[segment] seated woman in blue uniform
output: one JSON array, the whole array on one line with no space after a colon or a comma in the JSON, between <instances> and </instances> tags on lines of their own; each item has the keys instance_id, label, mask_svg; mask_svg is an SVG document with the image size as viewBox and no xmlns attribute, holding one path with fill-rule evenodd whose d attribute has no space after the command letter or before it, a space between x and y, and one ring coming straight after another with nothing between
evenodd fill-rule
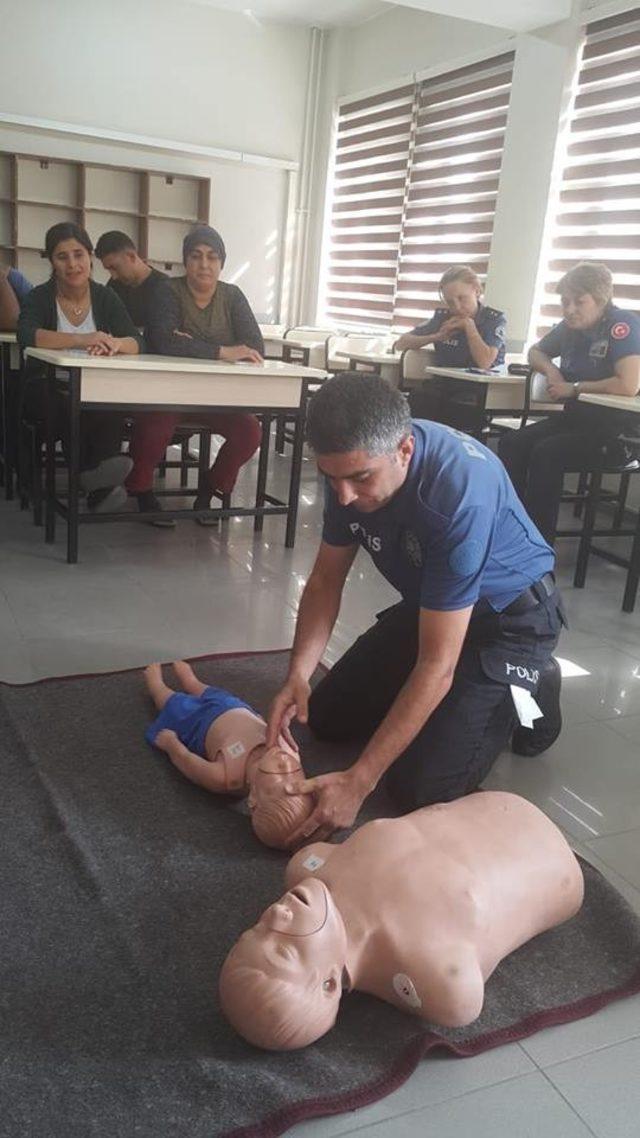
<instances>
[{"instance_id":1,"label":"seated woman in blue uniform","mask_svg":"<svg viewBox=\"0 0 640 1138\"><path fill-rule=\"evenodd\" d=\"M564 474L591 470L602 447L613 444L619 434L636 434L638 415L579 402L578 396L583 393L598 393L634 397L640 389L640 315L613 305L613 277L605 264L581 262L563 276L558 284L564 319L529 350L529 364L546 377L549 401L564 403L563 412L503 436L499 444L498 452L526 509L540 531L549 542L554 541Z\"/></svg>"},{"instance_id":2,"label":"seated woman in blue uniform","mask_svg":"<svg viewBox=\"0 0 640 1138\"><path fill-rule=\"evenodd\" d=\"M437 366L487 370L504 364L506 321L505 313L481 303L482 286L478 275L468 265L454 265L446 270L439 283L439 292L445 307L437 308L430 320L419 325L396 341L395 349L399 351L433 346Z\"/></svg>"}]
</instances>

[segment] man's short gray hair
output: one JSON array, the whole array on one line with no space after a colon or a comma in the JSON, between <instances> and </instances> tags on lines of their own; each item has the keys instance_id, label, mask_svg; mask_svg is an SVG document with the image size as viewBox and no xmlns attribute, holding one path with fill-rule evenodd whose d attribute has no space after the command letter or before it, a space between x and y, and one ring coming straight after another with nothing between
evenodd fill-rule
<instances>
[{"instance_id":1,"label":"man's short gray hair","mask_svg":"<svg viewBox=\"0 0 640 1138\"><path fill-rule=\"evenodd\" d=\"M307 423L307 439L314 452L321 455L359 451L375 456L393 453L401 441L411 433L412 425L408 404L404 395L379 376L361 372L345 372L326 381L309 403Z\"/></svg>"}]
</instances>

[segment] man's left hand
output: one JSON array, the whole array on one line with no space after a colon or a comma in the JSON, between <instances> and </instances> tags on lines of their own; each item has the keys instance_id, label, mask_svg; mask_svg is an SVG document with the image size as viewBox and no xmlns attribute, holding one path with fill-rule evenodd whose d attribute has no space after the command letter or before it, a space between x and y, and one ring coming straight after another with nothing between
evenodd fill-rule
<instances>
[{"instance_id":1,"label":"man's left hand","mask_svg":"<svg viewBox=\"0 0 640 1138\"><path fill-rule=\"evenodd\" d=\"M350 827L354 822L361 806L368 793L359 783L352 769L342 772L333 772L313 778L307 779L290 787L288 794L313 794L315 802L314 808L307 820L291 834L288 845L292 848L310 841L322 841L337 829Z\"/></svg>"}]
</instances>

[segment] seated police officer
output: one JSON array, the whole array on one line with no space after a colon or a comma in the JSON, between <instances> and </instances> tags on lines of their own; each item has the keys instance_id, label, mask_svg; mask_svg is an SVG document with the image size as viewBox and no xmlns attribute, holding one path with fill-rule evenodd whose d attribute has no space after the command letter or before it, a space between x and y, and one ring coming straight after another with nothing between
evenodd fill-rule
<instances>
[{"instance_id":1,"label":"seated police officer","mask_svg":"<svg viewBox=\"0 0 640 1138\"><path fill-rule=\"evenodd\" d=\"M529 364L546 377L549 401L564 403L563 412L503 436L499 443L498 452L526 509L546 540L552 543L555 535L564 474L591 470L603 446L613 448L617 435L637 433L639 417L631 412L618 412L577 401L581 393L598 393L633 397L640 390L640 315L612 304L613 285L611 273L605 264L582 262L566 273L558 283L564 318L529 351ZM559 367L552 361L559 358Z\"/></svg>"},{"instance_id":2,"label":"seated police officer","mask_svg":"<svg viewBox=\"0 0 640 1138\"><path fill-rule=\"evenodd\" d=\"M301 600L288 677L269 712L268 743L296 717L326 741L361 740L365 746L353 767L305 781L301 789L315 796L315 811L292 836L292 844L352 824L364 799L383 777L393 798L404 811L458 797L476 789L513 733L518 707L521 723L543 725L540 733L525 725L531 754L550 744L560 730L558 668L552 656L563 622L561 602L553 577L554 554L525 513L499 460L486 447L448 426L410 418L404 396L379 377L363 373L345 373L326 382L309 404L308 439L327 482L323 540ZM338 614L345 580L361 545L403 599L380 616L310 693L309 680L321 659ZM547 708L543 719L537 718L532 696Z\"/></svg>"},{"instance_id":3,"label":"seated police officer","mask_svg":"<svg viewBox=\"0 0 640 1138\"><path fill-rule=\"evenodd\" d=\"M481 303L482 288L479 276L467 265L454 265L446 270L439 283L439 292L445 306L436 310L430 320L415 327L412 332L401 336L395 344L395 350L416 349L433 346L437 366L486 369L501 366L504 362L506 325L505 313Z\"/></svg>"}]
</instances>

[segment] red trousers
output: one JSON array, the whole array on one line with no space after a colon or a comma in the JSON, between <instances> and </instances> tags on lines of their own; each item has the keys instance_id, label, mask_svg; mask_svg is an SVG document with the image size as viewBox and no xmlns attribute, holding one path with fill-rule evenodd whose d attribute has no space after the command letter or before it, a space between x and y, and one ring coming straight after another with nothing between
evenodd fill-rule
<instances>
[{"instance_id":1,"label":"red trousers","mask_svg":"<svg viewBox=\"0 0 640 1138\"><path fill-rule=\"evenodd\" d=\"M154 471L164 458L177 426L184 422L197 422L207 426L213 433L224 437L225 441L218 453L209 473L209 489L211 496L215 491L227 494L233 490L241 466L250 459L260 445L261 437L261 425L253 415L235 412L218 412L182 414L149 412L136 416L129 451L134 465L126 481L126 488L132 495L152 489Z\"/></svg>"}]
</instances>

